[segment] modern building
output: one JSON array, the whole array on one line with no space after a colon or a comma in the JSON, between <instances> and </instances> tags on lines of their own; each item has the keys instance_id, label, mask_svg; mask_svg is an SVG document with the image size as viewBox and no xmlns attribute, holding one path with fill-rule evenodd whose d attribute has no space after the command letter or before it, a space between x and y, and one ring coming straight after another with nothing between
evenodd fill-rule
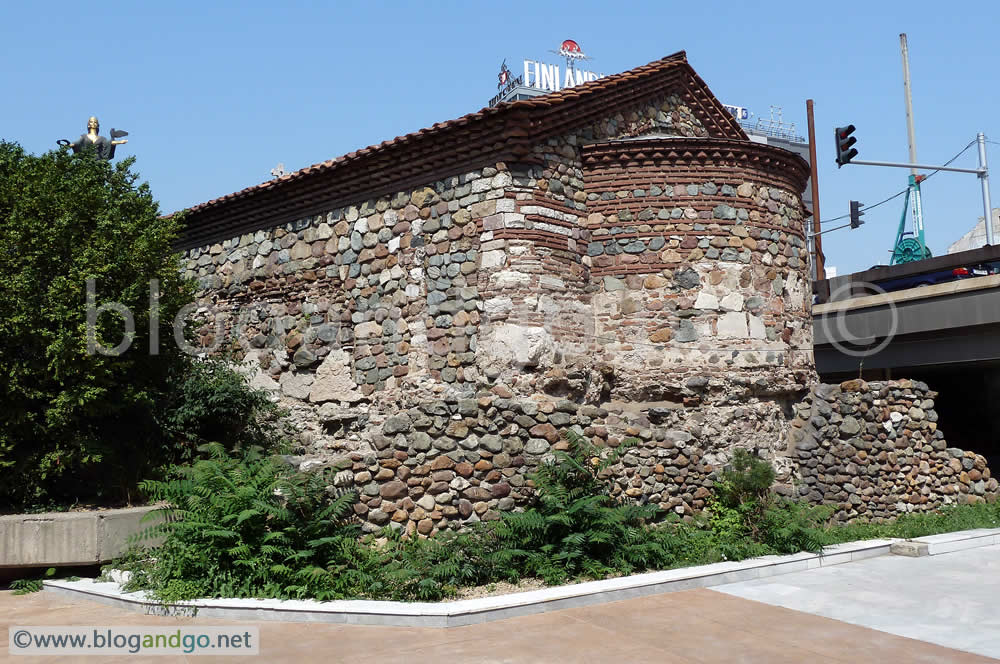
<instances>
[{"instance_id":1,"label":"modern building","mask_svg":"<svg viewBox=\"0 0 1000 664\"><path fill-rule=\"evenodd\" d=\"M980 217L975 226L947 248L947 253L951 254L979 248L985 246L987 242L984 217ZM1000 208L992 208L992 222L994 238L1000 238Z\"/></svg>"}]
</instances>

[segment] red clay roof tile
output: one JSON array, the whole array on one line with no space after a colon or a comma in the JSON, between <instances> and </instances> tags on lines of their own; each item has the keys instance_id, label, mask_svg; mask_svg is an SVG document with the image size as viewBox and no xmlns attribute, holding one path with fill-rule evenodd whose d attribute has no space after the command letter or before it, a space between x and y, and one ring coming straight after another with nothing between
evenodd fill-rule
<instances>
[{"instance_id":1,"label":"red clay roof tile","mask_svg":"<svg viewBox=\"0 0 1000 664\"><path fill-rule=\"evenodd\" d=\"M711 93L687 62L685 52L680 52L631 70L530 99L503 103L388 140L346 154L202 203L191 208L183 246L197 246L213 231L218 235L222 230L240 231L247 230L224 223L227 217L232 221L247 216L241 211L225 211L233 202L280 190L324 174L346 173L345 178L354 182L361 174L355 171L368 165L367 182L386 174L390 180L399 180L388 173L378 173L390 167L376 161L394 157L397 175L402 161L416 160L410 166L430 163L438 149L466 152L471 156L497 151L495 146L518 148L509 145L514 138L523 141L547 136L575 121L580 125L582 118L609 113L609 102L624 105L659 93L670 84L679 84L690 91L697 107L692 109L713 135L746 140L746 136L738 124ZM288 195L281 201L269 201L266 208L290 208ZM417 151L407 160L399 159L411 149ZM438 162L453 163L442 155L435 155ZM586 109L592 99L596 108ZM429 175L428 182L437 178Z\"/></svg>"}]
</instances>

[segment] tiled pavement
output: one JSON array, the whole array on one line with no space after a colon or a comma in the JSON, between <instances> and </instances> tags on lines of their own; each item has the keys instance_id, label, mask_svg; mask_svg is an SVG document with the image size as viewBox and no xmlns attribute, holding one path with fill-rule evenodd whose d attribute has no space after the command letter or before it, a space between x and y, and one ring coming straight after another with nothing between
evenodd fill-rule
<instances>
[{"instance_id":1,"label":"tiled pavement","mask_svg":"<svg viewBox=\"0 0 1000 664\"><path fill-rule=\"evenodd\" d=\"M1000 613L997 606L1000 595L1000 544L979 548L917 558L886 556L750 581L716 586L715 590L739 597L821 616L970 652L1000 657Z\"/></svg>"},{"instance_id":2,"label":"tiled pavement","mask_svg":"<svg viewBox=\"0 0 1000 664\"><path fill-rule=\"evenodd\" d=\"M750 663L855 662L962 663L998 661L826 618L704 589L699 589L449 629L352 626L300 623L259 623L148 616L91 602L41 593L19 597L0 591L0 661L28 662L101 661L98 657L33 657L8 655L8 627L12 625L178 626L204 624L259 625L262 655L258 658L139 656L107 658L112 661L166 663L207 661L322 662L353 662L544 663L565 662Z\"/></svg>"}]
</instances>

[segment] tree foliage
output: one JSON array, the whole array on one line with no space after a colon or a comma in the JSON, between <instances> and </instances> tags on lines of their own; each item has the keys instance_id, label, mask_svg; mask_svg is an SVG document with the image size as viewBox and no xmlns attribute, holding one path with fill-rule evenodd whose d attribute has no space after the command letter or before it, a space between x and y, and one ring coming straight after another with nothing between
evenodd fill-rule
<instances>
[{"instance_id":1,"label":"tree foliage","mask_svg":"<svg viewBox=\"0 0 1000 664\"><path fill-rule=\"evenodd\" d=\"M250 394L244 382L225 370L200 369L176 346L172 327L175 316L193 297L193 286L180 278L178 258L172 249L182 216L162 217L147 183L139 183L130 158L114 164L85 153L74 155L64 149L33 156L14 143L0 142L0 475L0 508L94 500L108 502L128 499L136 484L156 467L176 460L185 441L227 440L223 426L264 405L259 398L223 404L219 395ZM88 346L88 280L94 280L93 311L113 301L125 306L135 320L131 345L120 355L105 355ZM100 347L112 349L124 339L125 319L113 310L98 315L91 337ZM151 314L151 283L158 283L158 318ZM159 337L157 352L151 352L150 336Z\"/></svg>"}]
</instances>

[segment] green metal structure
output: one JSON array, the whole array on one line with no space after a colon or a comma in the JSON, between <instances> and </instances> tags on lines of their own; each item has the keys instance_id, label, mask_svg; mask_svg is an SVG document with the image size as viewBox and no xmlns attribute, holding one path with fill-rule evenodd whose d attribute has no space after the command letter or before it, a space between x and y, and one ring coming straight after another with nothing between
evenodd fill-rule
<instances>
[{"instance_id":1,"label":"green metal structure","mask_svg":"<svg viewBox=\"0 0 1000 664\"><path fill-rule=\"evenodd\" d=\"M924 178L919 175L910 175L896 240L892 253L890 265L894 265L927 259L931 257L931 251L926 247L921 206L920 183ZM905 231L907 213L909 209L911 200L913 204L914 231L910 232Z\"/></svg>"}]
</instances>

